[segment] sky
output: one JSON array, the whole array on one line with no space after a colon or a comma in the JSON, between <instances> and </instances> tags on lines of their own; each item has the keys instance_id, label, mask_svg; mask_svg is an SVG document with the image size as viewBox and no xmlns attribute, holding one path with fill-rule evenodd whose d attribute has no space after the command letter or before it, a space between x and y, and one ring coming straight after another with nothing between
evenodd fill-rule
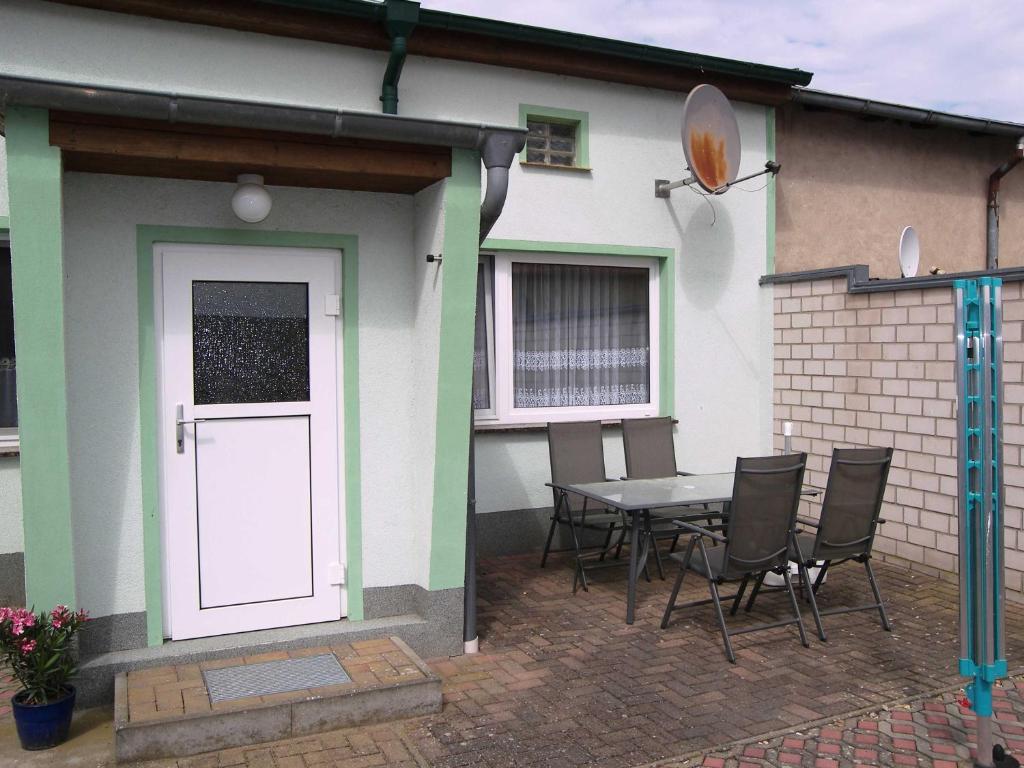
<instances>
[{"instance_id":1,"label":"sky","mask_svg":"<svg viewBox=\"0 0 1024 768\"><path fill-rule=\"evenodd\" d=\"M795 67L814 73L810 88L979 117L1024 123L1024 0L421 0L422 7L575 32L784 67Z\"/></svg>"}]
</instances>

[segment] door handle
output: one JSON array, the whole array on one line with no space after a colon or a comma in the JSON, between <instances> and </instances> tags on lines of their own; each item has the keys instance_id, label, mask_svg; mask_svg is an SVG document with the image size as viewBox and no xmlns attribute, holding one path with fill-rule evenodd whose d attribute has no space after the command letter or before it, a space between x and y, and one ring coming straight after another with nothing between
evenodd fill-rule
<instances>
[{"instance_id":1,"label":"door handle","mask_svg":"<svg viewBox=\"0 0 1024 768\"><path fill-rule=\"evenodd\" d=\"M176 430L176 451L180 454L184 453L184 425L189 424L198 424L207 420L202 418L197 418L189 420L184 419L184 413L183 404L179 403L176 406L176 416L175 420Z\"/></svg>"}]
</instances>

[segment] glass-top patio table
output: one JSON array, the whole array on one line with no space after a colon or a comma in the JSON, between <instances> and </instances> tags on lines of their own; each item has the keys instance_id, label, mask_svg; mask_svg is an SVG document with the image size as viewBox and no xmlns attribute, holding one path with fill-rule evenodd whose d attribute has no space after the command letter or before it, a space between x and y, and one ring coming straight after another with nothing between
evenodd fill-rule
<instances>
[{"instance_id":1,"label":"glass-top patio table","mask_svg":"<svg viewBox=\"0 0 1024 768\"><path fill-rule=\"evenodd\" d=\"M650 512L660 509L684 506L697 506L730 501L732 496L734 472L680 476L663 478L623 480L578 484L547 484L561 491L575 493L595 502L597 506L618 509L631 516L626 623L634 623L637 579L646 562L648 545L647 536L641 551L640 537L641 521L645 529L650 525ZM694 509L693 515L681 515L676 519L689 520L705 520L720 513ZM804 487L803 495L815 495L821 492L817 489Z\"/></svg>"}]
</instances>

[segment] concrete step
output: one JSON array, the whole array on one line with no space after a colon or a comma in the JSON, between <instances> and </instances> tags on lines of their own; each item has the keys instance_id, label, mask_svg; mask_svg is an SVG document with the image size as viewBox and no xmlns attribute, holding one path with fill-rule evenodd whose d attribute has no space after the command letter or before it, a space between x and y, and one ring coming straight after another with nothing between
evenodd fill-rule
<instances>
[{"instance_id":1,"label":"concrete step","mask_svg":"<svg viewBox=\"0 0 1024 768\"><path fill-rule=\"evenodd\" d=\"M120 673L115 680L115 747L118 761L129 761L176 757L306 735L363 724L440 712L442 703L441 680L398 636L195 663L150 668ZM279 675L274 689L237 691L232 695L249 694L242 698L219 699L216 689L211 697L205 671L247 668L251 674L296 667L269 663L333 655L351 681L287 691L280 688L303 684L301 680L282 683Z\"/></svg>"}]
</instances>

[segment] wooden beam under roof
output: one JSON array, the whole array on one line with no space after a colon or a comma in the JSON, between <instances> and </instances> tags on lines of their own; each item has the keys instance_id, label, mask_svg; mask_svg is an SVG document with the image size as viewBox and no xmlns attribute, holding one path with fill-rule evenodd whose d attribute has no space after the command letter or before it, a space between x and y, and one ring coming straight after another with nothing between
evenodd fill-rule
<instances>
[{"instance_id":1,"label":"wooden beam under roof","mask_svg":"<svg viewBox=\"0 0 1024 768\"><path fill-rule=\"evenodd\" d=\"M262 173L267 185L294 186L412 194L451 175L451 151L445 147L402 144L189 124L175 124L54 111L50 124L50 144L61 148L68 171L234 182L240 173Z\"/></svg>"}]
</instances>

